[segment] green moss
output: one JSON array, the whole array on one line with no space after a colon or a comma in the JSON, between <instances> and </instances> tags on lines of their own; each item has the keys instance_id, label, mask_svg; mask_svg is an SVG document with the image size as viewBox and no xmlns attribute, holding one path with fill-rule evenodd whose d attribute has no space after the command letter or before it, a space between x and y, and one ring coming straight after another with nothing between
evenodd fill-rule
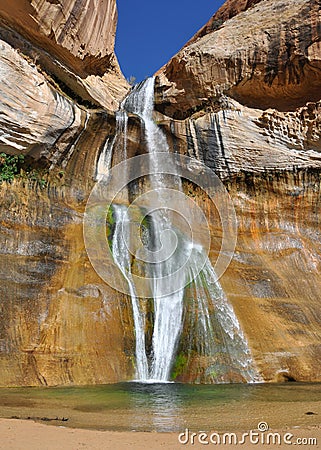
<instances>
[{"instance_id":1,"label":"green moss","mask_svg":"<svg viewBox=\"0 0 321 450\"><path fill-rule=\"evenodd\" d=\"M212 379L217 379L219 375L219 372L218 371L214 369L214 370L209 368L206 372L206 375Z\"/></svg>"},{"instance_id":2,"label":"green moss","mask_svg":"<svg viewBox=\"0 0 321 450\"><path fill-rule=\"evenodd\" d=\"M148 229L150 224L150 220L148 216L146 215L144 215L140 223L141 227L143 227L147 229Z\"/></svg>"},{"instance_id":3,"label":"green moss","mask_svg":"<svg viewBox=\"0 0 321 450\"><path fill-rule=\"evenodd\" d=\"M113 210L111 206L110 206L107 213L107 223L111 226L115 224L115 218L114 220Z\"/></svg>"},{"instance_id":4,"label":"green moss","mask_svg":"<svg viewBox=\"0 0 321 450\"><path fill-rule=\"evenodd\" d=\"M171 379L174 380L183 373L187 364L188 360L187 356L186 355L182 353L178 353L171 373Z\"/></svg>"},{"instance_id":5,"label":"green moss","mask_svg":"<svg viewBox=\"0 0 321 450\"><path fill-rule=\"evenodd\" d=\"M106 230L108 242L111 252L112 250L112 239L114 231L115 224L115 220L113 212L112 206L110 206L107 212L106 222L107 230Z\"/></svg>"}]
</instances>

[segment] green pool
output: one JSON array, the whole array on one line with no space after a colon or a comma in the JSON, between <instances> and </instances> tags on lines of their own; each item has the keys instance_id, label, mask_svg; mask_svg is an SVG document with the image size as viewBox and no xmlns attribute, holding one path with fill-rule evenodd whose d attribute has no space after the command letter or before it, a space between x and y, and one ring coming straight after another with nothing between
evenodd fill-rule
<instances>
[{"instance_id":1,"label":"green pool","mask_svg":"<svg viewBox=\"0 0 321 450\"><path fill-rule=\"evenodd\" d=\"M0 416L8 418L15 417L42 421L53 425L104 430L133 431L154 431L163 432L178 431L186 429L197 430L237 431L255 429L260 421L266 421L271 428L306 426L319 424L321 417L321 384L304 384L298 383L239 385L235 384L217 385L190 385L173 383L162 384L121 383L123 384L83 387L29 388L0 388Z\"/></svg>"}]
</instances>

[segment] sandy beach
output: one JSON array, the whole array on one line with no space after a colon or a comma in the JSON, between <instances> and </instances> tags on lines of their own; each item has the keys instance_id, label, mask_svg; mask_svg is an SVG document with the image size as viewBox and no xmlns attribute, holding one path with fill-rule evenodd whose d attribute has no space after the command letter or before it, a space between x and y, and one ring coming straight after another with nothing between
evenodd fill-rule
<instances>
[{"instance_id":1,"label":"sandy beach","mask_svg":"<svg viewBox=\"0 0 321 450\"><path fill-rule=\"evenodd\" d=\"M289 448L290 443L274 444L272 440L269 444L254 444L249 443L236 445L222 444L218 445L197 443L191 444L191 437L188 443L184 444L179 443L177 433L157 433L97 431L50 426L25 420L5 419L0 419L0 450L82 450L86 449L95 450L111 449L116 450L130 449L134 450L149 449L165 449L176 450L186 448L200 449L206 447L222 448L265 449L270 448L281 449ZM310 449L321 448L321 426L314 427L278 430L271 430L271 433L279 432L283 440L286 435L287 443L291 440L292 445L301 446ZM310 438L318 440L315 442L306 442ZM241 436L242 432L237 434Z\"/></svg>"}]
</instances>

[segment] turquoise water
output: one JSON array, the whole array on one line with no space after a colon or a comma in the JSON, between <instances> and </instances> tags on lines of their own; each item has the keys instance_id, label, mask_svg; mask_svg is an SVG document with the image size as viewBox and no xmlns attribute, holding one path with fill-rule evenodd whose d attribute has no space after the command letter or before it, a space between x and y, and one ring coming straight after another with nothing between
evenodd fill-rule
<instances>
[{"instance_id":1,"label":"turquoise water","mask_svg":"<svg viewBox=\"0 0 321 450\"><path fill-rule=\"evenodd\" d=\"M306 426L319 424L321 416L321 384L303 384L299 383L242 385L190 385L174 383L159 384L121 383L123 384L85 387L43 388L0 388L0 416L9 418L14 416L24 419L59 419L44 422L54 425L92 429L126 431L157 431L161 432L180 431L186 428L197 431L202 430L232 431L256 429L258 423L265 420L272 428ZM69 419L62 422L62 418Z\"/></svg>"}]
</instances>

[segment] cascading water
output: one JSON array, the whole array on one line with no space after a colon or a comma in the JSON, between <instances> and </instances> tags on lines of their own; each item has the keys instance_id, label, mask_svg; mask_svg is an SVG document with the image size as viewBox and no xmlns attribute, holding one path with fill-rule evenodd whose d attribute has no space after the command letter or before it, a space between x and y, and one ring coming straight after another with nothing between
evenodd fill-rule
<instances>
[{"instance_id":1,"label":"cascading water","mask_svg":"<svg viewBox=\"0 0 321 450\"><path fill-rule=\"evenodd\" d=\"M113 210L115 217L115 228L113 238L112 251L116 264L124 276L128 284L132 303L135 330L136 364L136 378L139 380L146 380L148 377L148 365L145 347L145 319L140 310L140 306L133 281L131 271L131 259L127 248L127 244L130 239L130 219L127 208L122 205L114 205Z\"/></svg>"},{"instance_id":2,"label":"cascading water","mask_svg":"<svg viewBox=\"0 0 321 450\"><path fill-rule=\"evenodd\" d=\"M250 382L259 380L253 364L248 346L232 307L229 303L216 277L214 270L201 245L195 245L181 232L174 225L171 214L166 208L165 189L169 187L181 191L181 181L178 175L169 179L163 174L160 165L159 153L169 153L166 137L153 120L154 98L154 79L150 78L135 88L123 102L117 120L117 132L124 135L124 153L126 158L127 113L136 114L140 119L144 129L151 171L150 184L159 202L165 206L149 213L150 234L154 252L145 267L152 281L151 290L152 294L154 314L152 342L150 356L146 351L145 326L145 312L140 306L132 276L132 257L128 249L131 238L130 231L130 216L125 206L113 205L115 224L112 248L114 260L127 281L132 302L135 329L136 349L136 378L141 381L158 382L169 381L174 360L186 318L184 314L184 297L186 289L181 286L189 283L192 287L197 314L191 315L188 326L197 331L197 337L201 340L200 351L216 360L215 368L216 380L220 379L220 372L217 367L222 367L222 360L226 361L239 372L244 380ZM168 278L181 263L182 256L189 256L183 275L184 280L172 277L170 289L168 287ZM110 165L111 157L102 156ZM103 174L107 171L103 168L98 171ZM203 269L199 272L200 264Z\"/></svg>"},{"instance_id":3,"label":"cascading water","mask_svg":"<svg viewBox=\"0 0 321 450\"><path fill-rule=\"evenodd\" d=\"M97 163L96 176L96 180L99 181L108 176L112 162L112 158L114 146L119 135L123 135L123 155L124 159L127 159L127 131L128 117L125 111L121 110L116 112L116 131L115 135L111 141L107 139L102 150Z\"/></svg>"},{"instance_id":4,"label":"cascading water","mask_svg":"<svg viewBox=\"0 0 321 450\"><path fill-rule=\"evenodd\" d=\"M154 327L152 343L153 354L150 375L151 380L168 381L176 347L182 325L183 303L184 290L179 288L181 280L178 281L178 289L173 285L173 295L164 295L168 290L166 284L166 276L172 273L174 260L179 264L179 255L168 258L165 251L172 249L175 244L172 233L166 233L171 227L170 219L166 209L156 211L151 214L152 230L157 249L162 248L164 252L158 253L150 268L153 284L152 289L154 304ZM145 134L150 162L151 172L161 171L157 154L161 152L170 152L165 137L153 120L154 98L154 79L149 77L139 90L133 92L123 103L123 109L139 116L144 124ZM151 187L161 196L162 188L166 187L163 175L159 173L151 177ZM179 185L177 176L173 183Z\"/></svg>"}]
</instances>

